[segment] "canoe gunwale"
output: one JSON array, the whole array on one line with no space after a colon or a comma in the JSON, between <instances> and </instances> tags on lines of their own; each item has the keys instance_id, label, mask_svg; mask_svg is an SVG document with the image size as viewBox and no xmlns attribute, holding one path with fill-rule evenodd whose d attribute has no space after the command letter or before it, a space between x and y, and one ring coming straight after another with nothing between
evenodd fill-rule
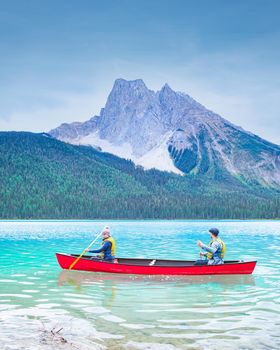
<instances>
[{"instance_id":1,"label":"canoe gunwale","mask_svg":"<svg viewBox=\"0 0 280 350\"><path fill-rule=\"evenodd\" d=\"M134 258L121 258L117 257L119 266L120 265L131 266L136 266L151 267L153 266L170 268L175 267L198 267L207 266L205 265L194 265L194 263L198 260L182 260L160 259L156 259ZM81 259L98 263L103 263L112 264L111 262L103 261L92 259L95 256L88 255L84 255ZM230 261L226 261L223 263L227 265L232 264L237 264L244 263L244 261L240 260L228 260ZM76 258L80 255L76 254L66 254L60 253L58 254L74 257L72 258ZM156 261L153 265L149 265L152 261ZM122 260L130 262L128 263L121 262L124 261ZM161 264L166 262L166 265ZM132 262L139 262L138 264ZM218 266L216 265L211 265L214 266ZM143 262L147 262L146 264Z\"/></svg>"}]
</instances>

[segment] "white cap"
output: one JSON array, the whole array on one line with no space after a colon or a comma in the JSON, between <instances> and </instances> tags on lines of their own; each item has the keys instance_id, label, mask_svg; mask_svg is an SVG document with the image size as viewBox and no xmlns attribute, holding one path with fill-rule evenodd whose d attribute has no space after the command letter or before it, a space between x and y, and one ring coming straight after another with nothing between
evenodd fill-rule
<instances>
[{"instance_id":1,"label":"white cap","mask_svg":"<svg viewBox=\"0 0 280 350\"><path fill-rule=\"evenodd\" d=\"M102 232L102 233L106 233L110 235L110 230L109 226L105 226Z\"/></svg>"}]
</instances>

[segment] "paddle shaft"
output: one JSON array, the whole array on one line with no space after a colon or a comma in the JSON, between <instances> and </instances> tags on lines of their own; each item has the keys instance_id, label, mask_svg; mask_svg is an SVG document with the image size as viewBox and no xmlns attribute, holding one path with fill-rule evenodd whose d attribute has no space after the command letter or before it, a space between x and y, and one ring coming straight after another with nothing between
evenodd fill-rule
<instances>
[{"instance_id":1,"label":"paddle shaft","mask_svg":"<svg viewBox=\"0 0 280 350\"><path fill-rule=\"evenodd\" d=\"M76 264L85 253L87 250L88 249L95 243L97 239L101 236L102 232L100 232L91 243L79 256L70 266L69 269L70 271Z\"/></svg>"}]
</instances>

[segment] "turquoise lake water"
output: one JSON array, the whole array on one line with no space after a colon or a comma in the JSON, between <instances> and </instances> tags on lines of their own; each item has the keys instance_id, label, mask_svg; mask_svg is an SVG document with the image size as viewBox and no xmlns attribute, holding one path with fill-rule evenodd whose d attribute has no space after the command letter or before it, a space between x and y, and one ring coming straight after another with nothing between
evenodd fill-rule
<instances>
[{"instance_id":1,"label":"turquoise lake water","mask_svg":"<svg viewBox=\"0 0 280 350\"><path fill-rule=\"evenodd\" d=\"M0 229L0 349L6 349L147 349L169 350L180 349L196 350L235 349L280 349L280 221L274 221L132 221L65 221L61 222L49 221L35 222L1 221ZM195 240L209 241L208 229L215 225L221 230L221 236L227 244L227 259L259 260L253 276L222 276L162 277L100 274L72 271L62 271L56 261L55 252L79 253L92 241L94 236L108 223L116 239L118 256L181 259L197 259L199 251ZM58 336L53 336L49 333L54 327L68 342L63 344Z\"/></svg>"}]
</instances>

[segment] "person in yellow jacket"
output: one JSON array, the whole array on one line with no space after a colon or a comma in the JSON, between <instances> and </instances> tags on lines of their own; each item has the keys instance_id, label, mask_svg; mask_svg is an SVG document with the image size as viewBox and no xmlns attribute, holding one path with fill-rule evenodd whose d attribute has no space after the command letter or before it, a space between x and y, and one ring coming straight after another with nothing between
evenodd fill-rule
<instances>
[{"instance_id":1,"label":"person in yellow jacket","mask_svg":"<svg viewBox=\"0 0 280 350\"><path fill-rule=\"evenodd\" d=\"M201 258L202 257L204 256L208 259L206 260L208 265L216 265L223 264L225 260L223 260L225 255L226 249L225 243L219 238L218 239L219 231L217 228L211 228L209 231L211 236L211 240L209 246L205 245L202 241L197 241L197 245L207 252L205 253L200 253Z\"/></svg>"},{"instance_id":2,"label":"person in yellow jacket","mask_svg":"<svg viewBox=\"0 0 280 350\"><path fill-rule=\"evenodd\" d=\"M106 226L102 232L102 245L99 249L93 250L86 249L88 250L85 250L91 253L100 253L102 260L110 262L115 262L116 258L115 259L116 249L116 244L114 239L111 235L110 230L108 226Z\"/></svg>"}]
</instances>

